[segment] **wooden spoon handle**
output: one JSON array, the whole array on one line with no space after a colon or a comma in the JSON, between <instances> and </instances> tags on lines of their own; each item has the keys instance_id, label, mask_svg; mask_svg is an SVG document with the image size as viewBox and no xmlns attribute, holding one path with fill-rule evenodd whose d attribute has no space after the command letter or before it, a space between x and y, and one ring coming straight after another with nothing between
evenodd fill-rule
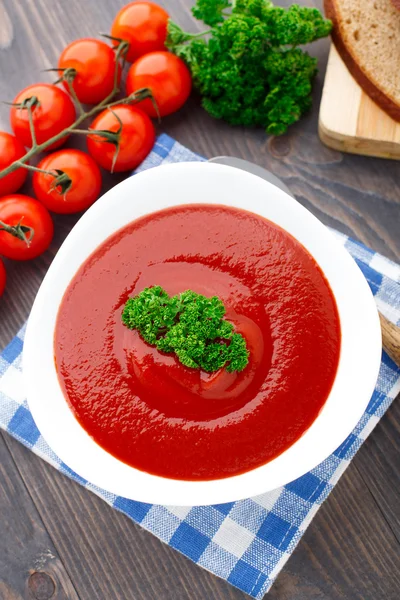
<instances>
[{"instance_id":1,"label":"wooden spoon handle","mask_svg":"<svg viewBox=\"0 0 400 600\"><path fill-rule=\"evenodd\" d=\"M396 364L400 367L400 328L391 323L388 319L379 312L379 316L381 325L382 335L383 348Z\"/></svg>"}]
</instances>

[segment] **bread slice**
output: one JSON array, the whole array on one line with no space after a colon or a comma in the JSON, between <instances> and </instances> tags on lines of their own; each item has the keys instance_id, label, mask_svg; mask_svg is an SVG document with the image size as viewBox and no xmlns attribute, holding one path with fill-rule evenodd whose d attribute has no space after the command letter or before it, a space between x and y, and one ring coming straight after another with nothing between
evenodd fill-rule
<instances>
[{"instance_id":1,"label":"bread slice","mask_svg":"<svg viewBox=\"0 0 400 600\"><path fill-rule=\"evenodd\" d=\"M395 120L400 121L400 13L391 2L400 4L400 0L324 0L326 16L333 21L332 38L338 51L353 76L368 95Z\"/></svg>"}]
</instances>

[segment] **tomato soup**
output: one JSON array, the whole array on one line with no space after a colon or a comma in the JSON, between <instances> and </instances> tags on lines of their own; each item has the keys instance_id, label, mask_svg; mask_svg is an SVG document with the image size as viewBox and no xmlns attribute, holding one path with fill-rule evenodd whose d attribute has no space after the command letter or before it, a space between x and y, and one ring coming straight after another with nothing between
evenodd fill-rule
<instances>
[{"instance_id":1,"label":"tomato soup","mask_svg":"<svg viewBox=\"0 0 400 600\"><path fill-rule=\"evenodd\" d=\"M313 423L329 394L336 374L340 351L340 326L335 300L326 279L313 258L292 236L276 225L252 213L224 206L208 205L182 205L145 216L131 223L107 239L82 265L65 293L58 315L55 334L55 359L60 382L70 406L81 425L102 448L131 466L156 475L183 480L210 480L236 475L267 463L292 445ZM160 285L171 295L190 289L206 296L219 296L227 309L226 317L245 338L250 353L248 366L241 373L229 373L224 369L211 374L185 367L172 355L162 353L142 340L137 331L127 329L120 319L126 300L153 285Z\"/></svg>"}]
</instances>

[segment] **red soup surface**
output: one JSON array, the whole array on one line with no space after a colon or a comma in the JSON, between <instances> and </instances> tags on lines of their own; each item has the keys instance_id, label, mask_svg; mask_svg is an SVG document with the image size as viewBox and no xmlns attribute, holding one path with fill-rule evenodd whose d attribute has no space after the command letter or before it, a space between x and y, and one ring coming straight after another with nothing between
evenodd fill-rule
<instances>
[{"instance_id":1,"label":"red soup surface","mask_svg":"<svg viewBox=\"0 0 400 600\"><path fill-rule=\"evenodd\" d=\"M336 373L340 350L340 330L338 313L332 292L315 260L293 237L274 224L249 212L223 206L185 205L164 210L136 220L107 239L80 268L66 292L60 308L55 335L55 357L59 378L66 397L79 422L100 446L125 463L152 474L183 480L210 480L239 474L266 463L291 446L313 423L329 394ZM190 289L207 296L219 295L227 309L226 317L246 339L250 354L248 366L241 373L229 373L224 369L212 374L184 367L173 355L163 354L144 342L136 331L127 329L121 322L121 312L128 298L153 285L160 285L171 295Z\"/></svg>"}]
</instances>

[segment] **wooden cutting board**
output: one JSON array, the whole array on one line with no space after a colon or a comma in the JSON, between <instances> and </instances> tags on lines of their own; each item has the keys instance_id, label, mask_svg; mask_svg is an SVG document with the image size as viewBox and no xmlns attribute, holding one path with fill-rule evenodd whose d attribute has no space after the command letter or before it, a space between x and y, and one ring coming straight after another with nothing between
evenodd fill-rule
<instances>
[{"instance_id":1,"label":"wooden cutting board","mask_svg":"<svg viewBox=\"0 0 400 600\"><path fill-rule=\"evenodd\" d=\"M396 159L400 160L400 124L392 119L370 99L357 83L348 70L333 44L332 43L328 62L319 116L319 133L321 141L328 146L345 152Z\"/></svg>"}]
</instances>

